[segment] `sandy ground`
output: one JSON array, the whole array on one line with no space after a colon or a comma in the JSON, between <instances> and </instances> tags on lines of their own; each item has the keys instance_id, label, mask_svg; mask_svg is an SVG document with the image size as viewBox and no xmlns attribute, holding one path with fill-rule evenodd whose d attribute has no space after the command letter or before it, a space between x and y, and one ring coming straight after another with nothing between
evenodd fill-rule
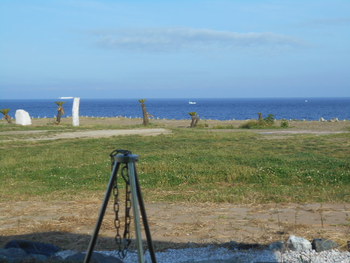
<instances>
[{"instance_id":1,"label":"sandy ground","mask_svg":"<svg viewBox=\"0 0 350 263\"><path fill-rule=\"evenodd\" d=\"M231 241L241 242L249 244L255 243L266 244L279 240L286 240L292 234L301 236L309 239L318 238L330 238L339 242L344 249L350 236L350 204L288 204L244 205L201 203L196 204L182 203L145 203L153 239L157 250L168 248L176 248L200 245L221 244ZM87 200L71 201L14 201L0 204L0 246L4 245L7 241L17 238L34 240L53 243L67 249L74 249L85 250L87 246L96 222L103 197L93 197ZM116 248L114 241L115 234L113 206L110 201L99 236L99 242L96 248L102 250L111 250ZM132 232L132 237L136 236Z\"/></svg>"},{"instance_id":2,"label":"sandy ground","mask_svg":"<svg viewBox=\"0 0 350 263\"><path fill-rule=\"evenodd\" d=\"M189 120L151 120L152 124L160 127L144 128L136 128L128 129L128 127L142 123L142 119L112 118L81 118L81 127L90 128L89 130L80 130L60 129L59 126L55 129L45 129L49 125L53 125L47 123L49 119L33 119L33 126L40 127L44 129L37 130L26 130L0 131L0 141L16 141L21 140L32 141L49 140L83 138L96 138L117 136L126 135L135 135L152 136L162 134L170 134L172 128L189 128ZM238 128L246 121L229 121L207 120L202 120L198 123L201 127L209 132L221 133L234 132L252 132L261 134L271 139L285 137L289 135L302 134L307 134L322 135L344 133L349 133L350 125L350 121L330 122L325 122L311 121L307 122L301 121L290 121L290 128L284 129L265 129L261 130L257 129L248 130ZM90 129L96 126L108 126L112 127L117 125L123 129ZM72 125L69 117L62 120L62 126ZM1 119L0 124L5 123ZM277 121L276 126L280 125Z\"/></svg>"},{"instance_id":3,"label":"sandy ground","mask_svg":"<svg viewBox=\"0 0 350 263\"><path fill-rule=\"evenodd\" d=\"M40 135L37 137L25 138L21 140L33 141L46 140L68 139L81 138L99 138L117 136L128 135L132 135L153 136L163 134L168 134L172 132L168 129L160 128L155 129L121 129L99 130L78 131L70 132L63 132L44 134L51 131L45 130L23 131L16 131L0 132L0 134L13 135L24 135L33 134Z\"/></svg>"}]
</instances>

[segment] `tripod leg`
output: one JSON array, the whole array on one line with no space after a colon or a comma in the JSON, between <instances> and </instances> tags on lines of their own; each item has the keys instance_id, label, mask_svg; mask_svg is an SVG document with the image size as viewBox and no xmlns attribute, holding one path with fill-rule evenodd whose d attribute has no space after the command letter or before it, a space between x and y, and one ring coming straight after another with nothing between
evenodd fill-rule
<instances>
[{"instance_id":1,"label":"tripod leg","mask_svg":"<svg viewBox=\"0 0 350 263\"><path fill-rule=\"evenodd\" d=\"M139 203L141 215L142 217L144 227L147 240L148 250L149 248L150 255L152 262L153 263L157 263L157 262L153 245L152 239L148 222L147 218L146 211L143 199L140 185L136 169L136 166L135 168L136 190L137 190Z\"/></svg>"},{"instance_id":2,"label":"tripod leg","mask_svg":"<svg viewBox=\"0 0 350 263\"><path fill-rule=\"evenodd\" d=\"M118 171L120 164L119 162L115 162L113 167L112 174L110 178L106 193L104 199L102 206L100 210L98 221L97 221L94 232L89 244L88 250L85 257L84 262L85 263L89 263L92 255L93 251L98 235L105 213L111 193L113 189L114 184Z\"/></svg>"},{"instance_id":3,"label":"tripod leg","mask_svg":"<svg viewBox=\"0 0 350 263\"><path fill-rule=\"evenodd\" d=\"M130 161L128 164L129 178L132 195L132 203L134 215L135 226L136 238L138 253L139 263L145 263L144 259L142 243L142 239L141 230L139 208L137 191L136 189L135 170L135 166L134 162Z\"/></svg>"}]
</instances>

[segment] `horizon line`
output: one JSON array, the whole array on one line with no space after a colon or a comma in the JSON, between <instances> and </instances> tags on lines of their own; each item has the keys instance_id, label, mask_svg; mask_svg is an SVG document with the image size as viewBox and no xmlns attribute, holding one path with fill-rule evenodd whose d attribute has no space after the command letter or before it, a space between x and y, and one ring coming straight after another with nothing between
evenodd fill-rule
<instances>
[{"instance_id":1,"label":"horizon line","mask_svg":"<svg viewBox=\"0 0 350 263\"><path fill-rule=\"evenodd\" d=\"M341 99L339 98L345 99L350 98L350 96L331 96L333 97L325 96L293 96L289 97L213 97L160 97L148 97L142 99L159 99L163 100L168 99L168 100L177 99L189 100L212 99L224 99L222 100L231 99ZM82 97L74 96L81 99L96 100L112 100L117 99L124 100L138 100L141 98L130 97L120 98L114 97L116 98L98 98L86 97ZM51 100L64 99L69 97L58 97L60 98L54 97L56 98L0 98L0 100ZM72 98L74 97L70 97L68 98Z\"/></svg>"}]
</instances>

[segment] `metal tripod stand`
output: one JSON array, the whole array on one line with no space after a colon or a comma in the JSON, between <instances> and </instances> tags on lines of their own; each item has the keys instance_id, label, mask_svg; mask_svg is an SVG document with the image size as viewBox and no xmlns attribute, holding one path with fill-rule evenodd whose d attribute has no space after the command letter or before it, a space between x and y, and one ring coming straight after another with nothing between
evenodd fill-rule
<instances>
[{"instance_id":1,"label":"metal tripod stand","mask_svg":"<svg viewBox=\"0 0 350 263\"><path fill-rule=\"evenodd\" d=\"M148 222L140 185L137 174L135 162L138 160L138 155L133 155L130 151L124 150L115 150L110 155L113 160L113 165L112 172L104 199L95 228L94 232L91 238L85 258L83 263L89 263L97 240L98 235L106 210L108 202L114 187L117 182L117 175L121 165L124 164L128 171L128 183L130 183L132 202L131 202L133 210L136 236L136 242L138 253L138 263L145 263L142 242L140 215L141 214L149 251L152 263L157 263L154 249Z\"/></svg>"}]
</instances>

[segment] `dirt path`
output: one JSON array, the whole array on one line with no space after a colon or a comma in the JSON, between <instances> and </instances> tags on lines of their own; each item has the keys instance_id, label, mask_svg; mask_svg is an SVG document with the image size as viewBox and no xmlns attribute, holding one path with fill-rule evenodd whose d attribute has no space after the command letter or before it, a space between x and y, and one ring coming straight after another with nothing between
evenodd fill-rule
<instances>
[{"instance_id":1,"label":"dirt path","mask_svg":"<svg viewBox=\"0 0 350 263\"><path fill-rule=\"evenodd\" d=\"M245 205L219 204L158 203L146 204L152 234L157 249L170 248L188 247L190 243L200 245L233 241L237 242L266 244L279 240L285 240L291 233L311 239L316 238L330 238L337 241L345 247L350 235L350 204L312 204L300 205L296 204L258 205L253 206ZM95 225L102 199L92 198L91 200L73 201L15 201L0 204L0 246L13 238L21 238L53 243L68 249L86 249L93 229ZM111 203L109 205L100 234L98 248L106 250L115 248L114 237L116 233L113 222L114 216Z\"/></svg>"},{"instance_id":2,"label":"dirt path","mask_svg":"<svg viewBox=\"0 0 350 263\"><path fill-rule=\"evenodd\" d=\"M43 140L71 139L76 138L99 138L116 136L127 135L153 136L163 134L170 134L171 132L170 130L162 128L157 128L155 129L119 129L99 130L77 131L70 132L62 131L53 133L48 130L16 131L1 132L1 134L10 135L35 135L34 137L17 139L16 140L38 141Z\"/></svg>"},{"instance_id":3,"label":"dirt path","mask_svg":"<svg viewBox=\"0 0 350 263\"><path fill-rule=\"evenodd\" d=\"M99 130L77 131L61 131L39 130L17 131L10 131L0 132L0 136L1 135L27 136L24 138L16 138L10 139L10 141L14 140L29 141L54 140L63 139L86 138L99 138L116 136L129 135L154 136L162 134L170 134L171 130L163 128L157 128L155 129L117 129ZM253 132L268 136L272 137L273 135L280 136L285 136L287 139L287 135L304 134L325 135L332 134L349 133L346 131L326 131L304 130L275 130L271 131L261 130L248 130L249 132ZM208 131L215 132L243 132L239 129L211 129ZM5 141L9 141L8 139Z\"/></svg>"}]
</instances>

